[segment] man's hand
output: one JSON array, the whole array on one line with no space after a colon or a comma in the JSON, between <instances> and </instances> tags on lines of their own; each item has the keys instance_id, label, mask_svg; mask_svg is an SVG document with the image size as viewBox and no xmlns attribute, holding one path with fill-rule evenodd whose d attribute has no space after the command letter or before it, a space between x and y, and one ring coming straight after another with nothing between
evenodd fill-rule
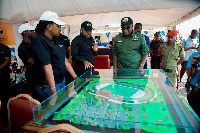
<instances>
[{"instance_id":1,"label":"man's hand","mask_svg":"<svg viewBox=\"0 0 200 133\"><path fill-rule=\"evenodd\" d=\"M143 66L140 65L138 68L139 69L143 69Z\"/></svg>"},{"instance_id":2,"label":"man's hand","mask_svg":"<svg viewBox=\"0 0 200 133\"><path fill-rule=\"evenodd\" d=\"M99 46L96 45L92 46L92 47L94 51L98 51L98 47Z\"/></svg>"},{"instance_id":3,"label":"man's hand","mask_svg":"<svg viewBox=\"0 0 200 133\"><path fill-rule=\"evenodd\" d=\"M83 62L86 70L86 68L94 67L90 62L86 61Z\"/></svg>"},{"instance_id":4,"label":"man's hand","mask_svg":"<svg viewBox=\"0 0 200 133\"><path fill-rule=\"evenodd\" d=\"M117 76L118 69L114 69L113 67L113 75L116 76Z\"/></svg>"},{"instance_id":5,"label":"man's hand","mask_svg":"<svg viewBox=\"0 0 200 133\"><path fill-rule=\"evenodd\" d=\"M181 64L184 60L184 57L180 57L180 58L177 62L177 66Z\"/></svg>"},{"instance_id":6,"label":"man's hand","mask_svg":"<svg viewBox=\"0 0 200 133\"><path fill-rule=\"evenodd\" d=\"M53 88L50 88L51 93L54 94L56 93L56 87L51 87Z\"/></svg>"},{"instance_id":7,"label":"man's hand","mask_svg":"<svg viewBox=\"0 0 200 133\"><path fill-rule=\"evenodd\" d=\"M193 64L198 60L196 59L200 56L193 56L191 60L191 64Z\"/></svg>"},{"instance_id":8,"label":"man's hand","mask_svg":"<svg viewBox=\"0 0 200 133\"><path fill-rule=\"evenodd\" d=\"M29 58L26 63L27 63L28 66L33 66L34 64L34 59L33 58Z\"/></svg>"}]
</instances>

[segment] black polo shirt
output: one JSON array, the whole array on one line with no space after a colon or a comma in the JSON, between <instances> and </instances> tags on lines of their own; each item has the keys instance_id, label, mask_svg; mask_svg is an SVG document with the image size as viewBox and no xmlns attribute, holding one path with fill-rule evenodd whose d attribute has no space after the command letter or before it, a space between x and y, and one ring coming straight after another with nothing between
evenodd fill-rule
<instances>
[{"instance_id":1,"label":"black polo shirt","mask_svg":"<svg viewBox=\"0 0 200 133\"><path fill-rule=\"evenodd\" d=\"M49 38L43 33L34 38L31 45L36 57L42 67L43 66L50 64L52 65L53 72L55 80L56 80L56 78L64 77L66 72L65 60L66 52L64 45L60 39L56 37L52 38L54 39L52 40Z\"/></svg>"},{"instance_id":2,"label":"black polo shirt","mask_svg":"<svg viewBox=\"0 0 200 133\"><path fill-rule=\"evenodd\" d=\"M27 63L26 63L29 58L33 58L34 57L30 54L32 53L31 48L31 44L26 42L23 40L19 46L18 49L18 55L20 59L21 59L24 64L26 68L28 68Z\"/></svg>"},{"instance_id":3,"label":"black polo shirt","mask_svg":"<svg viewBox=\"0 0 200 133\"><path fill-rule=\"evenodd\" d=\"M4 57L11 57L11 51L9 47L5 45L0 43L0 65L2 65L5 61ZM4 71L9 72L10 69L9 66L7 66L2 69L0 69L0 72L6 72Z\"/></svg>"},{"instance_id":4,"label":"black polo shirt","mask_svg":"<svg viewBox=\"0 0 200 133\"><path fill-rule=\"evenodd\" d=\"M94 55L95 53L92 47L92 43L93 39L92 37L88 38L86 38L86 37L82 35L79 35L77 36L72 40L71 47L72 60L76 62L77 63L83 64L84 61L87 61L91 63L92 65L94 62Z\"/></svg>"},{"instance_id":5,"label":"black polo shirt","mask_svg":"<svg viewBox=\"0 0 200 133\"><path fill-rule=\"evenodd\" d=\"M19 46L18 49L18 55L19 57L22 61L23 62L26 69L26 74L25 72L26 79L29 84L30 82L34 83L32 82L36 83L35 81L37 77L35 76L37 76L34 66L36 65L34 64L33 66L29 66L27 63L27 60L31 58L33 58L33 52L31 46L31 44L26 42L23 40Z\"/></svg>"},{"instance_id":6,"label":"black polo shirt","mask_svg":"<svg viewBox=\"0 0 200 133\"><path fill-rule=\"evenodd\" d=\"M69 54L68 47L70 46L70 42L67 36L61 34L61 35L56 38L58 38L62 41L65 47L66 51L66 58L69 59Z\"/></svg>"}]
</instances>

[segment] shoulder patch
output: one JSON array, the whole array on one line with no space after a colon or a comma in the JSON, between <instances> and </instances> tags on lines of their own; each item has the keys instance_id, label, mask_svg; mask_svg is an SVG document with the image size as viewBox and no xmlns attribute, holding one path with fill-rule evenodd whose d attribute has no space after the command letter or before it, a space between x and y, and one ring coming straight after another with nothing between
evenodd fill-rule
<instances>
[{"instance_id":1,"label":"shoulder patch","mask_svg":"<svg viewBox=\"0 0 200 133\"><path fill-rule=\"evenodd\" d=\"M116 41L117 40L122 37L122 34L117 34L119 35L116 35L114 40Z\"/></svg>"}]
</instances>

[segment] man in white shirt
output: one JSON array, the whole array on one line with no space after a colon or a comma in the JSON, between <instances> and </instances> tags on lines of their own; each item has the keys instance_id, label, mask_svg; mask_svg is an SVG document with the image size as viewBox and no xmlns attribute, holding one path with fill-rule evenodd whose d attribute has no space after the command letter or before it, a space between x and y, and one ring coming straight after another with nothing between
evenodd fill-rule
<instances>
[{"instance_id":1,"label":"man in white shirt","mask_svg":"<svg viewBox=\"0 0 200 133\"><path fill-rule=\"evenodd\" d=\"M184 61L182 62L181 67L182 65L180 79L181 80L183 76L186 71L186 69L189 57L193 54L191 53L193 53L198 50L197 49L194 45L193 40L194 39L196 38L198 34L198 30L193 29L191 32L191 34L186 41L186 43L184 47L185 55Z\"/></svg>"}]
</instances>

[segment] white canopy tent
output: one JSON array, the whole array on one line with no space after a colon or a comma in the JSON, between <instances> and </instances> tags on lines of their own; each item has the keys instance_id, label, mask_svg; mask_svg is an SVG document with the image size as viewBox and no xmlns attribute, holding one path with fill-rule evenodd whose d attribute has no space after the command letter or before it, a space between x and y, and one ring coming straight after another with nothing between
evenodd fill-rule
<instances>
[{"instance_id":1,"label":"white canopy tent","mask_svg":"<svg viewBox=\"0 0 200 133\"><path fill-rule=\"evenodd\" d=\"M70 25L70 41L78 34L79 34L80 26L83 21L91 21L94 29L98 30L102 30L106 28L113 29L119 29L121 20L121 18L126 17L131 17L135 23L143 23L143 29L150 29L162 27L171 27L176 25L188 19L200 14L200 0L0 0L0 22L12 23L13 30L16 44L15 48L17 49L22 39L21 35L18 33L18 29L21 24L28 21L31 25L32 24L39 19L42 13L46 11L52 11L57 13L60 17L61 21L65 22L68 25ZM22 62L17 56L18 60L18 68ZM16 49L16 55L18 54Z\"/></svg>"},{"instance_id":2,"label":"white canopy tent","mask_svg":"<svg viewBox=\"0 0 200 133\"><path fill-rule=\"evenodd\" d=\"M121 18L127 16L131 17L135 23L140 21L143 25L143 29L172 26L177 24L191 17L200 13L200 0L1 0L0 3L1 6L0 11L1 9L0 21L12 23L22 23L29 20L31 24L32 23L37 20L38 20L41 14L46 11L53 11L57 13L66 24L71 25L80 25L82 22L87 20L93 23L94 28L109 27L119 27Z\"/></svg>"}]
</instances>

